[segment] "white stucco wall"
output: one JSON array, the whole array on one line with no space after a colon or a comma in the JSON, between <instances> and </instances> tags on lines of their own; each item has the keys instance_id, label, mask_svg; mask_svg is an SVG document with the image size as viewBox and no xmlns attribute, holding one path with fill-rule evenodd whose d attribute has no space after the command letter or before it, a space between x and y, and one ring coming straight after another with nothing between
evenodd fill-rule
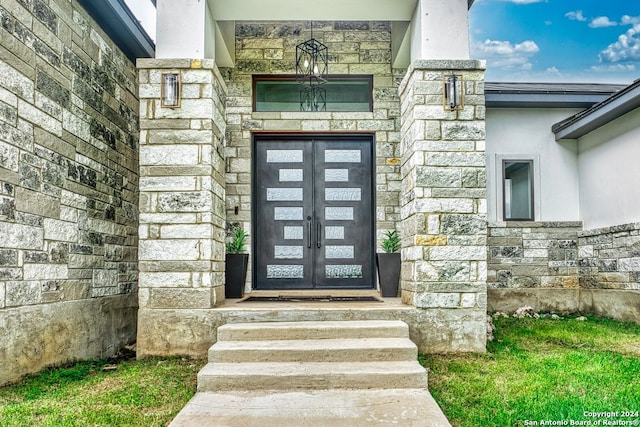
<instances>
[{"instance_id":1,"label":"white stucco wall","mask_svg":"<svg viewBox=\"0 0 640 427\"><path fill-rule=\"evenodd\" d=\"M411 24L411 61L426 59L433 60L444 59L448 60L459 59L470 59L468 8L468 0L419 0Z\"/></svg>"},{"instance_id":2,"label":"white stucco wall","mask_svg":"<svg viewBox=\"0 0 640 427\"><path fill-rule=\"evenodd\" d=\"M578 140L580 189L580 207L585 229L590 229L636 222L640 222L640 125L640 109L636 109L603 127L590 133Z\"/></svg>"},{"instance_id":3,"label":"white stucco wall","mask_svg":"<svg viewBox=\"0 0 640 427\"><path fill-rule=\"evenodd\" d=\"M521 160L534 159L534 220L539 221L576 221L580 219L577 145L575 141L556 142L551 129L552 125L580 111L575 109L493 109L489 108L486 115L487 196L488 212L488 221L502 221L502 160Z\"/></svg>"}]
</instances>

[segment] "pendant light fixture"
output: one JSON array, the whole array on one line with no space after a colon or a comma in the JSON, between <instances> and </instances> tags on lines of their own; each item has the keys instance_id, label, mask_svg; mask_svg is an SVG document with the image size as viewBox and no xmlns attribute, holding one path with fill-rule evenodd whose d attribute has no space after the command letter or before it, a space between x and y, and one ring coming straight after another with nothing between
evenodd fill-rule
<instances>
[{"instance_id":1,"label":"pendant light fixture","mask_svg":"<svg viewBox=\"0 0 640 427\"><path fill-rule=\"evenodd\" d=\"M326 111L326 90L322 87L328 80L328 47L313 37L313 24L311 21L311 38L301 43L296 46L296 78L300 86L300 111Z\"/></svg>"}]
</instances>

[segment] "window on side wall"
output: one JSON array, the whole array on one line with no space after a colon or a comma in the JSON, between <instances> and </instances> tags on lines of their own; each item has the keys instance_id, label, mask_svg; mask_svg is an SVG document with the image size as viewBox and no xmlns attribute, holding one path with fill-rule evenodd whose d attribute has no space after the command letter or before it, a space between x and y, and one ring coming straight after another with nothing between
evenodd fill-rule
<instances>
[{"instance_id":1,"label":"window on side wall","mask_svg":"<svg viewBox=\"0 0 640 427\"><path fill-rule=\"evenodd\" d=\"M329 75L329 81L322 86L326 91L326 111L339 112L373 112L373 75ZM300 111L300 85L296 80L295 75L253 75L253 111L260 112L289 112Z\"/></svg>"},{"instance_id":2,"label":"window on side wall","mask_svg":"<svg viewBox=\"0 0 640 427\"><path fill-rule=\"evenodd\" d=\"M525 220L534 221L534 215L533 160L503 160L502 164L503 202L503 216L504 220Z\"/></svg>"}]
</instances>

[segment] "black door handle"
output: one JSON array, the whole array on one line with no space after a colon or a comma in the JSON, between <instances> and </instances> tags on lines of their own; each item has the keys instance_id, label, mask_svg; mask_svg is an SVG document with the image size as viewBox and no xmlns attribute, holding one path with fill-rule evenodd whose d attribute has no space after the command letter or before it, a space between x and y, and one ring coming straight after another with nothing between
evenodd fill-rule
<instances>
[{"instance_id":1,"label":"black door handle","mask_svg":"<svg viewBox=\"0 0 640 427\"><path fill-rule=\"evenodd\" d=\"M312 244L312 217L310 216L307 217L308 223L307 222L308 240L308 248L311 248Z\"/></svg>"},{"instance_id":2,"label":"black door handle","mask_svg":"<svg viewBox=\"0 0 640 427\"><path fill-rule=\"evenodd\" d=\"M318 221L317 223L316 228L316 240L317 248L320 248L321 246L321 225Z\"/></svg>"}]
</instances>

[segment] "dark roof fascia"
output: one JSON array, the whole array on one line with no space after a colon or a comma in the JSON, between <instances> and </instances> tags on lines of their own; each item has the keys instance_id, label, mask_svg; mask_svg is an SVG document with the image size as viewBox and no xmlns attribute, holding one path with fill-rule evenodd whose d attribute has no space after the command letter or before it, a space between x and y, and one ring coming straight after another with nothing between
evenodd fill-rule
<instances>
[{"instance_id":1,"label":"dark roof fascia","mask_svg":"<svg viewBox=\"0 0 640 427\"><path fill-rule=\"evenodd\" d=\"M486 106L490 108L588 108L608 98L616 92L624 88L624 85L596 84L589 84L539 83L498 83L486 82L485 87L485 98Z\"/></svg>"},{"instance_id":2,"label":"dark roof fascia","mask_svg":"<svg viewBox=\"0 0 640 427\"><path fill-rule=\"evenodd\" d=\"M471 8L472 4L473 6L474 1L475 0L468 0L468 8Z\"/></svg>"},{"instance_id":3,"label":"dark roof fascia","mask_svg":"<svg viewBox=\"0 0 640 427\"><path fill-rule=\"evenodd\" d=\"M552 126L552 131L554 132L556 140L567 139L577 139L605 125L631 111L640 107L640 79L636 81L622 90L590 108Z\"/></svg>"},{"instance_id":4,"label":"dark roof fascia","mask_svg":"<svg viewBox=\"0 0 640 427\"><path fill-rule=\"evenodd\" d=\"M136 58L150 58L155 56L155 47L154 43L144 30L140 23L126 5L123 0L79 0L80 3L131 61L135 62Z\"/></svg>"}]
</instances>

